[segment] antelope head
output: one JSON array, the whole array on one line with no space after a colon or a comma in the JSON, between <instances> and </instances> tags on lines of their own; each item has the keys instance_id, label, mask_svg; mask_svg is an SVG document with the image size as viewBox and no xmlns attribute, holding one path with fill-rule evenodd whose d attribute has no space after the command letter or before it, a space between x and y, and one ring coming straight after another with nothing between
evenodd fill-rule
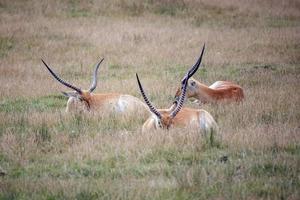
<instances>
[{"instance_id":1,"label":"antelope head","mask_svg":"<svg viewBox=\"0 0 300 200\"><path fill-rule=\"evenodd\" d=\"M193 97L197 94L198 88L198 81L194 80L196 79L191 78L195 73L197 71L200 65L205 48L205 43L202 49L201 54L194 66L191 68L190 73L189 73L185 76L184 77L181 81L181 87L178 87L178 88L175 95L175 100L177 101L179 98L182 92L183 84L184 86L186 79L187 81L187 85L186 94L187 98L192 97ZM197 66L199 66L198 67L194 67Z\"/></svg>"},{"instance_id":2,"label":"antelope head","mask_svg":"<svg viewBox=\"0 0 300 200\"><path fill-rule=\"evenodd\" d=\"M198 94L199 82L191 77L188 82L187 85L186 97L188 98L192 97L196 97ZM178 100L179 96L180 96L182 91L182 87L178 87L178 88L175 94L175 100Z\"/></svg>"},{"instance_id":3,"label":"antelope head","mask_svg":"<svg viewBox=\"0 0 300 200\"><path fill-rule=\"evenodd\" d=\"M73 108L76 109L81 108L79 109L86 110L90 110L91 97L91 93L96 89L97 85L97 73L100 65L104 59L100 59L102 60L96 65L93 75L93 80L91 85L89 89L87 90L83 90L67 82L62 79L48 66L44 60L42 60L43 63L46 67L52 76L58 81L65 86L73 90L72 92L62 92L65 96L69 98L66 111L72 110Z\"/></svg>"},{"instance_id":4,"label":"antelope head","mask_svg":"<svg viewBox=\"0 0 300 200\"><path fill-rule=\"evenodd\" d=\"M139 88L144 100L149 108L149 109L153 115L154 115L156 128L169 129L172 125L174 123L174 119L176 116L180 111L183 105L186 95L188 81L191 76L196 72L199 67L201 63L202 58L205 46L203 46L202 52L198 60L194 66L187 72L182 80L181 94L180 94L178 99L174 102L171 108L167 110L159 110L155 108L149 100L145 92L139 79L138 74L136 74L136 76Z\"/></svg>"}]
</instances>

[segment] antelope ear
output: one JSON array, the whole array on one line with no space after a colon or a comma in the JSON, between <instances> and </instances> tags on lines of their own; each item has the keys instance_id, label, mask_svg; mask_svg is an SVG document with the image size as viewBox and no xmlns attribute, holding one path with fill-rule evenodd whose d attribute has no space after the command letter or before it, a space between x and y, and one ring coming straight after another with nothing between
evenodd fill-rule
<instances>
[{"instance_id":1,"label":"antelope ear","mask_svg":"<svg viewBox=\"0 0 300 200\"><path fill-rule=\"evenodd\" d=\"M77 97L77 93L75 92L65 92L61 91L62 94L67 97Z\"/></svg>"}]
</instances>

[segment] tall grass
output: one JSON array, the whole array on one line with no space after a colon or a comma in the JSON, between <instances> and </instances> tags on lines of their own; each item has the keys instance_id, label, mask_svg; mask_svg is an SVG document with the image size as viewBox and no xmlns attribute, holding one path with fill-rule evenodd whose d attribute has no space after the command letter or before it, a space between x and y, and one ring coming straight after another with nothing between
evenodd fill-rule
<instances>
[{"instance_id":1,"label":"tall grass","mask_svg":"<svg viewBox=\"0 0 300 200\"><path fill-rule=\"evenodd\" d=\"M0 1L0 195L0 199L299 199L300 148L299 143L300 99L299 92L300 65L299 2L294 0L242 1L233 0L193 1L170 0L153 1L120 0L106 1L99 0L85 1L76 0L68 1ZM58 94L66 88L51 78L39 59L44 58L50 66L65 79L81 88L87 88L90 84L93 67L103 56L105 60L100 69L97 92L118 92L141 97L136 84L135 73L138 72L151 99L158 108L169 107L181 77L195 61L204 42L207 47L201 69L195 74L195 78L208 85L218 80L228 80L238 83L244 88L246 100L239 104L207 104L200 107L211 113L218 123L220 138L206 137L192 130L178 129L142 134L143 116L129 116L123 119L117 116L68 114L64 112L67 99ZM201 108L188 101L185 106Z\"/></svg>"}]
</instances>

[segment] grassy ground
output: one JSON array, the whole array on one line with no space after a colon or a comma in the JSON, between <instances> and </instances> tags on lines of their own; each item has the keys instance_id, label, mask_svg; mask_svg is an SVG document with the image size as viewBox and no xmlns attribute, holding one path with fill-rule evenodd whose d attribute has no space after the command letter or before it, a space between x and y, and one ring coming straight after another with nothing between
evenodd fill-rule
<instances>
[{"instance_id":1,"label":"grassy ground","mask_svg":"<svg viewBox=\"0 0 300 200\"><path fill-rule=\"evenodd\" d=\"M299 89L300 69L300 3L296 0L271 0L261 1L215 0L211 1L155 0L140 1L136 0L89 1L71 0L65 1L1 0L0 8L0 199L290 199L299 199L300 178L300 93ZM204 68L198 71L195 78L208 85L218 80L229 80L240 84L245 90L246 99L242 104L206 105L202 107L213 115L220 127L222 141L214 142L188 130L176 130L145 134L141 133L142 120L135 116L120 120L115 117L68 115L64 113L66 99L59 93L66 89L51 78L39 59L44 59L65 79L83 88L88 88L93 67L104 56L105 60L101 67L97 92L120 92L140 97L134 74L138 72L148 93L157 107L168 107L183 74L195 61L204 42L207 47L203 62ZM188 102L186 106L198 107Z\"/></svg>"}]
</instances>

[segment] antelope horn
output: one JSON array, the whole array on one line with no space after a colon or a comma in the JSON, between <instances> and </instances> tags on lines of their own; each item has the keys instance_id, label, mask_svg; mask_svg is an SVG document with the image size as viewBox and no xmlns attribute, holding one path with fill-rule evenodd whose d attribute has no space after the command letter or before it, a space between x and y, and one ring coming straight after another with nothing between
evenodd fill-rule
<instances>
[{"instance_id":1,"label":"antelope horn","mask_svg":"<svg viewBox=\"0 0 300 200\"><path fill-rule=\"evenodd\" d=\"M57 76L46 63L43 59L41 59L44 64L48 70L56 80L57 80L64 85L76 91L80 94L82 94L82 93L81 89L78 88L68 83Z\"/></svg>"},{"instance_id":2,"label":"antelope horn","mask_svg":"<svg viewBox=\"0 0 300 200\"><path fill-rule=\"evenodd\" d=\"M184 77L181 82L182 82L183 85L186 78L187 79L188 79L193 76L198 69L202 60L202 58L205 48L205 44L204 44L202 49L201 54L197 61L188 72Z\"/></svg>"},{"instance_id":3,"label":"antelope horn","mask_svg":"<svg viewBox=\"0 0 300 200\"><path fill-rule=\"evenodd\" d=\"M203 54L205 49L205 45L204 43L201 54L195 65L188 71L182 80L182 92L179 98L178 102L174 101L177 103L177 107L174 110L170 115L173 119L181 109L185 99L187 87L189 78L196 72L200 65L202 60Z\"/></svg>"},{"instance_id":4,"label":"antelope horn","mask_svg":"<svg viewBox=\"0 0 300 200\"><path fill-rule=\"evenodd\" d=\"M94 71L93 77L93 81L90 87L89 92L92 92L96 89L97 85L97 73L100 65L104 59L103 57L101 60L97 65Z\"/></svg>"},{"instance_id":5,"label":"antelope horn","mask_svg":"<svg viewBox=\"0 0 300 200\"><path fill-rule=\"evenodd\" d=\"M151 103L148 99L145 93L141 83L139 79L138 75L136 72L136 76L139 88L144 99L144 100L148 106L151 112L155 114L160 120L161 118L161 114L157 110Z\"/></svg>"},{"instance_id":6,"label":"antelope horn","mask_svg":"<svg viewBox=\"0 0 300 200\"><path fill-rule=\"evenodd\" d=\"M176 101L173 103L177 106L176 107L170 115L173 119L181 109L185 99L187 87L188 79L184 82L184 84L180 98L179 98L178 102Z\"/></svg>"}]
</instances>

